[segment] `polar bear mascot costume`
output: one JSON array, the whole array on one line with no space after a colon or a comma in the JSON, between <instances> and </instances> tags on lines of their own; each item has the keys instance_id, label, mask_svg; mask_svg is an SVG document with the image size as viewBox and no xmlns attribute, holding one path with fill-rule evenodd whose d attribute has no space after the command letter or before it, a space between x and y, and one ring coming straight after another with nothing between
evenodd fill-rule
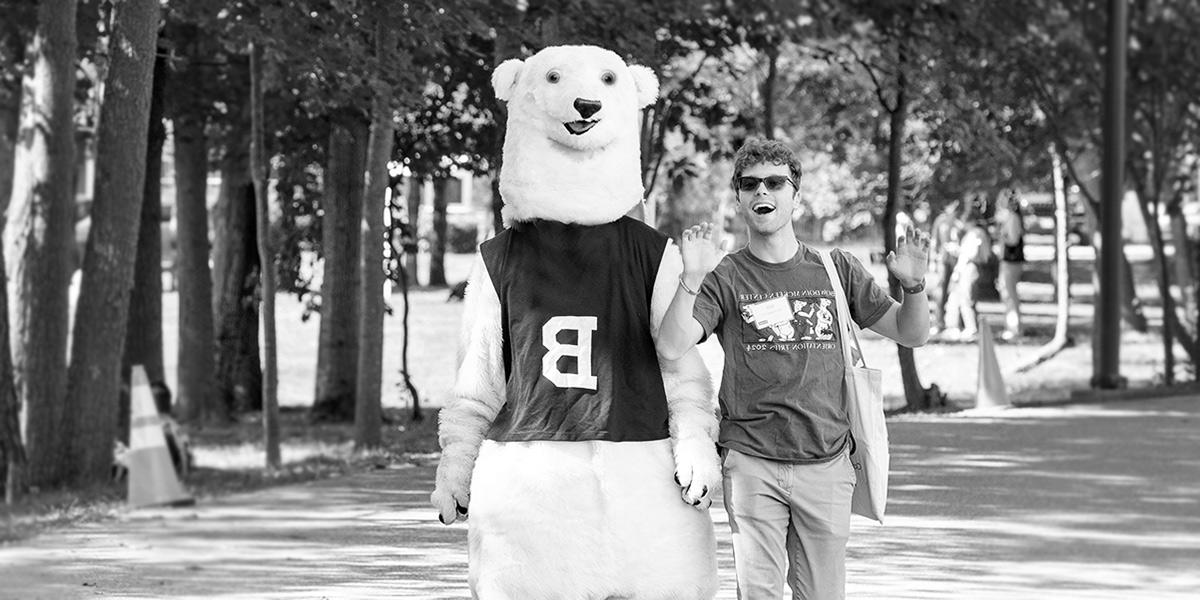
<instances>
[{"instance_id":1,"label":"polar bear mascot costume","mask_svg":"<svg viewBox=\"0 0 1200 600\"><path fill-rule=\"evenodd\" d=\"M707 509L721 476L715 445L717 423L710 376L695 350L676 363L662 360L654 351L658 328L678 285L682 265L677 247L655 229L624 215L642 200L639 136L639 110L655 100L659 83L649 68L628 65L612 51L590 46L547 47L526 60L507 60L495 69L492 80L498 98L508 103L508 120L500 182L508 228L483 244L466 293L462 361L451 401L440 413L439 434L442 455L431 500L444 524L469 517L469 579L473 596L482 600L689 600L713 598L716 588L715 538Z\"/></svg>"}]
</instances>

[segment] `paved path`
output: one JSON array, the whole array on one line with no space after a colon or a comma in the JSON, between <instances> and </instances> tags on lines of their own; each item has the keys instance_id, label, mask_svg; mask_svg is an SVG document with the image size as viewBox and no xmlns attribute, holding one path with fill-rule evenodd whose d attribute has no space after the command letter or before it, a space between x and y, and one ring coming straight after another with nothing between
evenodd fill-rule
<instances>
[{"instance_id":1,"label":"paved path","mask_svg":"<svg viewBox=\"0 0 1200 600\"><path fill-rule=\"evenodd\" d=\"M889 522L884 528L856 517L848 562L848 594L853 598L939 599L1086 598L1197 598L1200 590L1200 399L1177 399L1018 409L998 413L908 416L892 420L893 472ZM116 520L49 533L0 550L0 598L465 598L465 527L441 527L427 501L434 471L431 464L417 464L341 478L232 496L184 509L133 511ZM730 551L723 510L714 504L720 544L721 598L735 598Z\"/></svg>"}]
</instances>

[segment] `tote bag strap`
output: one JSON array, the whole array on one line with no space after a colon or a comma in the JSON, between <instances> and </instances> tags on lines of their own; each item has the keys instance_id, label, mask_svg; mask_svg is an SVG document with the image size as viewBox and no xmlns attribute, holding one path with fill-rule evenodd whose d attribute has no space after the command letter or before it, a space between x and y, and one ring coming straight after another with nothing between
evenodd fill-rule
<instances>
[{"instance_id":1,"label":"tote bag strap","mask_svg":"<svg viewBox=\"0 0 1200 600\"><path fill-rule=\"evenodd\" d=\"M857 327L850 318L848 303L840 277L832 260L831 251L819 251L825 268L834 290L836 308L840 328L843 334L841 345L846 366L853 366L857 364L866 367L857 333Z\"/></svg>"}]
</instances>

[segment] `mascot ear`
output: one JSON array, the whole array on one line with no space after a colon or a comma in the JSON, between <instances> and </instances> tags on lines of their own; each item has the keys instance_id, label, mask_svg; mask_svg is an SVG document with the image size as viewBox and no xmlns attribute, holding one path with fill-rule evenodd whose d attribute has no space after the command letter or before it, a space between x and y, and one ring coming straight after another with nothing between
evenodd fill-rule
<instances>
[{"instance_id":1,"label":"mascot ear","mask_svg":"<svg viewBox=\"0 0 1200 600\"><path fill-rule=\"evenodd\" d=\"M493 72L491 81L497 98L502 101L508 101L512 95L519 77L525 66L523 61L519 59L509 59L496 66Z\"/></svg>"},{"instance_id":2,"label":"mascot ear","mask_svg":"<svg viewBox=\"0 0 1200 600\"><path fill-rule=\"evenodd\" d=\"M628 68L632 74L637 92L637 99L640 107L644 107L654 103L658 96L659 87L659 83L656 76L650 68L639 65L630 65Z\"/></svg>"}]
</instances>

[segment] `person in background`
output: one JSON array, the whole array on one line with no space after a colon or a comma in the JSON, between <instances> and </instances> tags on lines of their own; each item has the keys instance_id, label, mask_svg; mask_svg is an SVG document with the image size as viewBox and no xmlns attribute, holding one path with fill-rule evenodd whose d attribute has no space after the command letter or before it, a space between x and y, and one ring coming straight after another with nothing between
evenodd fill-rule
<instances>
[{"instance_id":1,"label":"person in background","mask_svg":"<svg viewBox=\"0 0 1200 600\"><path fill-rule=\"evenodd\" d=\"M968 206L965 220L967 224L959 245L959 255L951 279L951 289L947 305L946 326L946 338L963 341L973 341L978 333L978 316L976 308L979 298L979 284L983 267L993 258L992 244L984 215L984 201L978 195Z\"/></svg>"},{"instance_id":2,"label":"person in background","mask_svg":"<svg viewBox=\"0 0 1200 600\"><path fill-rule=\"evenodd\" d=\"M999 203L996 218L997 235L1000 246L999 250L1000 262L999 274L1001 299L1004 305L1005 319L1005 328L1001 336L1003 340L1011 340L1021 336L1021 318L1019 297L1017 293L1017 284L1021 277L1025 260L1024 251L1024 239L1025 229L1019 194L1011 188L1003 193Z\"/></svg>"},{"instance_id":3,"label":"person in background","mask_svg":"<svg viewBox=\"0 0 1200 600\"><path fill-rule=\"evenodd\" d=\"M931 335L936 335L946 328L946 308L950 290L951 278L958 260L960 238L964 230L962 218L959 214L960 204L959 200L953 200L948 203L934 220L931 229L931 245L930 252L934 262L932 266L934 281L931 289L933 298L933 324L931 328Z\"/></svg>"}]
</instances>

